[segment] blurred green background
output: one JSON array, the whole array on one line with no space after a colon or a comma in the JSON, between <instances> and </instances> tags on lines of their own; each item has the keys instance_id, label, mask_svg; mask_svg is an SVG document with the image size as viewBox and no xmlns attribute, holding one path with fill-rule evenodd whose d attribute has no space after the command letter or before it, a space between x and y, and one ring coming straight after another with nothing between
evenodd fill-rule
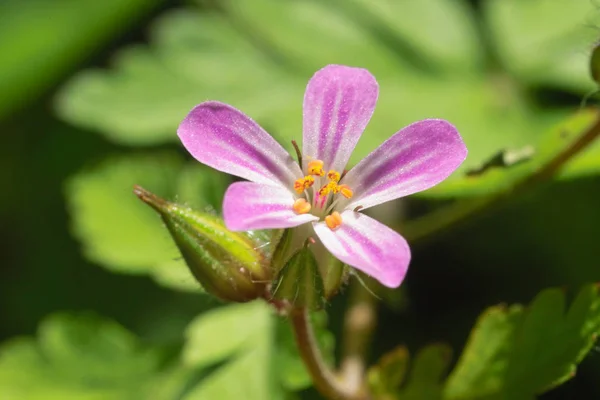
<instances>
[{"instance_id":1,"label":"blurred green background","mask_svg":"<svg viewBox=\"0 0 600 400\"><path fill-rule=\"evenodd\" d=\"M427 117L446 118L458 127L470 151L467 161L449 181L404 203L387 206L385 216L401 225L457 198L463 201L500 192L512 184L510 173L494 170L471 181L466 175L503 150L537 146L554 134L552 128L578 110L582 97L596 86L588 74L589 53L600 36L600 6L589 0L243 0L182 1L140 0L3 0L0 4L0 175L0 331L0 399L252 399L289 398L297 391L304 398L317 398L294 352L287 327L258 305L223 306L200 291L158 218L131 194L132 184L140 184L162 196L212 212L219 212L222 193L231 178L199 166L182 150L174 131L193 105L211 98L230 103L256 119L288 148L291 139L301 140L301 106L305 84L316 70L330 63L366 67L377 77L381 88L377 110L351 161L355 162L407 123ZM584 283L600 281L600 178L600 146L594 145L571 162L552 180L515 195L438 234L414 242L414 259L401 292L384 298L373 357L401 343L413 350L432 342L449 342L457 358L478 315L487 307L500 303L527 303L542 289L556 285L571 294ZM600 399L600 355L593 349L575 379L544 395L544 399ZM331 304L328 326L339 336L346 292ZM324 334L324 346L332 350L332 335Z\"/></svg>"}]
</instances>

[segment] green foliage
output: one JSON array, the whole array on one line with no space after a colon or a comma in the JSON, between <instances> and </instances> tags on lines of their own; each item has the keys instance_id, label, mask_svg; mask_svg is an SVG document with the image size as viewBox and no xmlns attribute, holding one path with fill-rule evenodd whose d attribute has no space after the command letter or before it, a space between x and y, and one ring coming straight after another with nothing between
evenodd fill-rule
<instances>
[{"instance_id":1,"label":"green foliage","mask_svg":"<svg viewBox=\"0 0 600 400\"><path fill-rule=\"evenodd\" d=\"M186 342L180 359L165 362L167 353L162 350L142 345L134 335L115 323L93 315L78 315L56 314L46 319L40 326L37 339L19 338L4 344L0 349L0 399L44 400L48 399L121 400L137 398L198 400L216 398L226 400L246 399L250 400L283 399L287 392L308 387L311 382L296 352L287 322L273 314L271 307L261 302L256 302L218 308L199 317L190 324L186 333ZM323 329L324 318L317 316L318 335L326 355L331 358L332 336Z\"/></svg>"},{"instance_id":2,"label":"green foliage","mask_svg":"<svg viewBox=\"0 0 600 400\"><path fill-rule=\"evenodd\" d=\"M220 208L220 204L216 201L222 194L225 188L222 176L198 165L191 167L184 164L180 158L172 154L156 153L152 154L109 158L96 167L86 170L71 179L66 188L67 198L70 204L73 232L82 242L84 252L88 258L114 271L133 274L148 274L160 283L176 289L197 291L199 286L191 276L168 232L162 225L159 218L153 210L143 206L133 194L133 185L140 184L167 197L174 198L180 191L195 194L189 198L197 208L203 204L211 209Z\"/></svg>"},{"instance_id":3,"label":"green foliage","mask_svg":"<svg viewBox=\"0 0 600 400\"><path fill-rule=\"evenodd\" d=\"M475 326L465 349L457 365L447 381L444 392L447 399L534 399L535 395L543 392L573 377L576 366L592 347L600 328L600 299L597 286L590 284L581 290L566 312L565 295L560 289L551 289L541 292L527 310L520 306L503 306L493 307L484 312Z\"/></svg>"},{"instance_id":4,"label":"green foliage","mask_svg":"<svg viewBox=\"0 0 600 400\"><path fill-rule=\"evenodd\" d=\"M369 370L369 383L373 392L382 399L423 400L438 400L442 398L442 382L451 360L451 350L446 344L432 344L420 350L411 364L409 360L409 354L406 348L400 347L382 357L378 363ZM406 373L410 367L410 373Z\"/></svg>"},{"instance_id":5,"label":"green foliage","mask_svg":"<svg viewBox=\"0 0 600 400\"><path fill-rule=\"evenodd\" d=\"M300 139L302 92L313 71L328 63L359 65L372 71L380 82L381 94L377 110L351 161L355 162L401 127L415 120L433 116L447 119L457 125L469 148L469 157L460 171L477 168L500 149L513 149L536 144L548 128L567 114L567 108L544 112L528 97L522 95L520 85L539 82L519 69L512 75L490 73L482 68L483 52L471 11L464 3L430 0L408 5L385 0L343 2L336 0L318 2L307 0L288 2L272 0L223 1L224 15L181 10L166 15L156 23L150 46L125 49L116 60L111 71L86 71L68 84L59 98L59 112L68 121L100 132L118 143L144 145L176 140L174 129L192 106L207 98L229 102L263 124L286 145L292 139ZM582 56L552 65L574 65L577 71L544 68L546 84L560 85L566 82L582 90L591 84L584 50ZM517 6L511 1L512 7L529 18L507 19L490 12L486 15L493 27L499 26L490 37L503 45L512 39L504 37L519 30L526 34L540 27L531 25L529 6ZM544 52L527 50L527 55L519 53L519 59L544 57L533 62L537 65L564 57L563 46L544 46ZM548 1L536 1L536 21L554 17L565 7L547 6ZM582 12L592 7L587 0L578 0L568 26L580 24ZM555 27L550 24L541 29L545 38L556 33ZM591 42L589 38L575 35L580 46ZM516 65L513 56L500 59L509 66ZM486 9L493 9L498 2L489 1ZM441 184L436 194L442 194L447 184ZM598 169L588 164L587 172ZM412 18L398 18L407 12ZM578 175L578 169L574 169L570 177ZM429 29L417 29L425 23ZM451 191L453 196L463 192Z\"/></svg>"},{"instance_id":6,"label":"green foliage","mask_svg":"<svg viewBox=\"0 0 600 400\"><path fill-rule=\"evenodd\" d=\"M405 347L400 347L386 354L369 370L369 382L374 394L383 399L507 400L512 399L534 400L536 394L540 394L574 377L576 366L591 349L600 331L600 297L597 285L589 285L582 288L567 311L565 295L560 289L549 289L541 292L527 309L520 305L491 307L481 315L457 364L444 384L443 379L450 362L450 348L440 344L427 346L418 353L406 380L409 364L409 354Z\"/></svg>"},{"instance_id":7,"label":"green foliage","mask_svg":"<svg viewBox=\"0 0 600 400\"><path fill-rule=\"evenodd\" d=\"M34 98L49 87L75 64L97 50L97 46L106 42L118 32L123 31L132 20L145 14L159 3L159 0L134 0L130 1L110 0L100 2L93 0L55 0L51 2L40 0L21 1L17 0L5 0L0 3L0 13L2 20L0 27L0 54L4 55L0 64L0 118L7 116L11 111Z\"/></svg>"},{"instance_id":8,"label":"green foliage","mask_svg":"<svg viewBox=\"0 0 600 400\"><path fill-rule=\"evenodd\" d=\"M600 9L595 1L577 0L532 0L524 2L519 0L484 0L483 4L489 31L495 39L495 48L505 67L519 79L531 84L556 86L575 91L588 91L594 87L589 78L588 61L592 45L598 38L600 18Z\"/></svg>"},{"instance_id":9,"label":"green foliage","mask_svg":"<svg viewBox=\"0 0 600 400\"><path fill-rule=\"evenodd\" d=\"M186 399L206 399L210 398L262 400L266 398L273 399L283 398L286 390L298 390L309 386L311 382L293 346L291 332L285 320L274 315L271 307L262 302L233 305L216 309L197 318L189 327L186 333L187 341L183 351L183 359L186 366L203 367L221 365L194 388ZM324 330L322 317L317 317L317 336L327 357L331 358L332 345L331 336Z\"/></svg>"},{"instance_id":10,"label":"green foliage","mask_svg":"<svg viewBox=\"0 0 600 400\"><path fill-rule=\"evenodd\" d=\"M405 124L427 117L447 118L458 127L469 148L469 158L453 178L421 196L433 198L461 198L466 211L487 206L486 196L509 192L574 143L598 117L597 111L581 110L573 115L576 101L563 98L565 92L579 96L595 87L589 75L588 53L599 36L600 8L591 0L479 0L477 9L465 0L394 1L390 0L227 0L216 2L220 11L191 6L162 13L149 30L148 43L129 45L117 52L110 67L78 72L59 92L56 106L61 117L74 125L101 133L102 139L80 136L72 142L102 140L130 147L177 143L176 127L192 106L209 98L229 102L257 120L285 145L301 138L302 98L305 85L314 71L330 62L368 68L380 82L381 93L377 110L351 162L355 162ZM267 305L259 302L218 308L197 317L188 327L181 357L175 359L161 348L146 346L119 325L90 315L76 316L58 314L42 322L37 339L17 338L0 346L0 399L235 399L281 399L310 385L310 379L299 357L287 320L275 317ZM407 349L399 347L370 370L369 380L375 394L383 399L436 400L529 400L572 377L576 366L590 349L600 328L598 288L587 285L565 313L565 295L559 290L543 291L528 308L518 305L492 307L482 314L456 367L444 383L451 352L445 344L422 348L410 363ZM145 154L123 147L130 154L110 157L75 174L65 185L72 230L88 259L114 272L148 276L171 290L200 291L160 219L131 194L136 183L164 197L216 215L229 178L170 153L154 149ZM443 253L440 269L459 270L473 280L497 276L492 269L501 264L506 276L530 263L531 268L541 265L545 272L525 289L511 279L509 291L525 290L557 277L583 281L586 265L597 265L592 239L597 236L597 189L578 186L574 179L599 173L599 144L587 148L561 169L555 186L474 229L468 242L459 233L427 253ZM157 4L158 0L115 1L56 0L51 7L41 0L22 2L11 0L0 3L2 43L0 118L44 90L82 58L101 49L106 40ZM66 141L15 141L22 132L9 130L10 159L32 159L28 177L47 178L39 153L58 153ZM15 298L32 297L25 280L58 262L64 243L49 237L52 263L30 266L14 286ZM333 336L324 329L326 314L315 314L318 336L328 361L333 362ZM9 229L0 231L3 245L33 233L10 220ZM415 229L408 223L403 232L411 240L434 232ZM41 212L23 218L23 225L39 226ZM489 162L521 155L525 158L496 167ZM46 293L63 291L58 275ZM543 90L563 90L547 104ZM381 331L396 329L396 321L382 320ZM156 315L157 310L140 309L127 314ZM464 313L460 308L452 325L459 325ZM401 302L408 309L415 292ZM11 163L3 161L3 169L12 172ZM109 296L92 301L110 304ZM38 250L25 245L24 254ZM443 335L455 327L444 327Z\"/></svg>"},{"instance_id":11,"label":"green foliage","mask_svg":"<svg viewBox=\"0 0 600 400\"><path fill-rule=\"evenodd\" d=\"M181 378L180 372L166 371L159 375L161 356L157 350L143 347L132 334L117 324L92 315L73 316L64 314L56 314L44 320L40 327L37 340L29 338L17 338L0 346L0 399L45 400L58 399L97 400L116 400L136 398L152 395L153 399L173 399L176 395L173 385Z\"/></svg>"}]
</instances>

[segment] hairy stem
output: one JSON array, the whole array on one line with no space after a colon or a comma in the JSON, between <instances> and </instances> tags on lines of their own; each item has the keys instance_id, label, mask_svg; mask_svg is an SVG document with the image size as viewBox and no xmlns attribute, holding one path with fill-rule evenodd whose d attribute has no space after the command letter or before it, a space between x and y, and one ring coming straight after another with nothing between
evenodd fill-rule
<instances>
[{"instance_id":1,"label":"hairy stem","mask_svg":"<svg viewBox=\"0 0 600 400\"><path fill-rule=\"evenodd\" d=\"M323 359L315 337L309 315L308 309L294 309L290 314L290 319L299 351L317 390L329 400L367 400L367 398L338 378L334 372L327 365Z\"/></svg>"}]
</instances>

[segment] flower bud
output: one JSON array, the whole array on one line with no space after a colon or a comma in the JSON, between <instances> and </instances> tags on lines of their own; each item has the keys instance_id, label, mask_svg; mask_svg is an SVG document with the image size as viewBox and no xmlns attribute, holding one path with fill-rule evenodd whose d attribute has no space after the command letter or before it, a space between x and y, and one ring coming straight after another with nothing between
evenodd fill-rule
<instances>
[{"instance_id":1,"label":"flower bud","mask_svg":"<svg viewBox=\"0 0 600 400\"><path fill-rule=\"evenodd\" d=\"M193 275L206 291L223 300L238 302L250 301L264 295L266 284L270 281L271 276L263 254L258 250L259 246L247 234L228 231L221 219L213 215L196 211L189 208L163 199L136 185L133 192L143 201L159 213Z\"/></svg>"},{"instance_id":2,"label":"flower bud","mask_svg":"<svg viewBox=\"0 0 600 400\"><path fill-rule=\"evenodd\" d=\"M278 300L288 305L293 308L307 308L311 310L316 310L322 308L325 303L323 281L317 263L312 251L308 247L304 246L292 256L281 270L275 283L273 284L272 293L273 298Z\"/></svg>"}]
</instances>

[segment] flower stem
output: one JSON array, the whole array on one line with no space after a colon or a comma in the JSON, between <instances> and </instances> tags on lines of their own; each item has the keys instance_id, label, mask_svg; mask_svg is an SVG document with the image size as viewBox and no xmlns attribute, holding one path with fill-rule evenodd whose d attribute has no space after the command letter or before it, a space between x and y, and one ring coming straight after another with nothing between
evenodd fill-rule
<instances>
[{"instance_id":1,"label":"flower stem","mask_svg":"<svg viewBox=\"0 0 600 400\"><path fill-rule=\"evenodd\" d=\"M369 350L371 338L377 321L375 296L363 285L367 284L356 280L351 283L349 305L345 315L344 326L343 354L340 368L343 379L350 387L357 391L361 389L365 384L365 359ZM365 281L370 278L363 278Z\"/></svg>"},{"instance_id":2,"label":"flower stem","mask_svg":"<svg viewBox=\"0 0 600 400\"><path fill-rule=\"evenodd\" d=\"M354 388L339 379L336 375L326 364L323 359L310 322L309 311L305 308L292 310L290 314L290 319L299 351L317 390L329 400L367 400L367 397L363 396Z\"/></svg>"}]
</instances>

